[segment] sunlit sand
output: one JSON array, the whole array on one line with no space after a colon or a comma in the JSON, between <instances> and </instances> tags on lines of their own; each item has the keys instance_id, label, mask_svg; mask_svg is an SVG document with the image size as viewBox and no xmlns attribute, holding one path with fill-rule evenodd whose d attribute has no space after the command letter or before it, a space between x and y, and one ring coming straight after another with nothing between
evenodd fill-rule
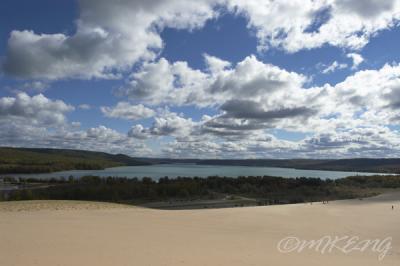
<instances>
[{"instance_id":1,"label":"sunlit sand","mask_svg":"<svg viewBox=\"0 0 400 266\"><path fill-rule=\"evenodd\" d=\"M369 199L340 201L336 202L258 207L170 211L141 208L115 204L59 201L8 202L0 203L0 249L1 265L38 265L43 266L66 265L192 265L291 265L400 265L400 193L396 192ZM323 254L314 250L307 250L300 252L281 253L277 248L279 241L288 236L294 236L306 240L319 239L324 236L347 236L358 236L361 239L382 239L392 236L391 249L381 262L378 258L379 254L370 250L345 254L337 250Z\"/></svg>"}]
</instances>

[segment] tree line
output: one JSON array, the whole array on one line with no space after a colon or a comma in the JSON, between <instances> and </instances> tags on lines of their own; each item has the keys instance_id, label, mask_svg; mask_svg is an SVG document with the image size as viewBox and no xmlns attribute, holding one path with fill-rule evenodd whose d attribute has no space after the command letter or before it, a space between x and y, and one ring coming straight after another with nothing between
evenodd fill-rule
<instances>
[{"instance_id":1,"label":"tree line","mask_svg":"<svg viewBox=\"0 0 400 266\"><path fill-rule=\"evenodd\" d=\"M156 181L149 178L127 178L113 177L103 178L95 176L86 176L81 178L55 179L46 180L33 178L5 179L6 182L22 185L24 189L9 191L1 196L1 200L87 200L117 202L142 202L161 201L175 199L189 200L204 199L215 199L230 195L234 195L255 198L266 204L293 203L328 200L352 198L370 196L376 192L372 189L385 188L400 188L400 176L361 176L351 177L335 180L315 178L287 178L266 176L252 177L254 176L236 178L211 176L207 178L193 177L195 178L181 177L172 179L165 177Z\"/></svg>"}]
</instances>

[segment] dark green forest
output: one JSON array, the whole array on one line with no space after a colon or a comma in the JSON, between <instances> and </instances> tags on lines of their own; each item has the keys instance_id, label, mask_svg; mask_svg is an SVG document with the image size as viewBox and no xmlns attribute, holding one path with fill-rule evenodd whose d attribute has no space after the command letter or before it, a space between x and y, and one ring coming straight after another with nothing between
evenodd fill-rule
<instances>
[{"instance_id":1,"label":"dark green forest","mask_svg":"<svg viewBox=\"0 0 400 266\"><path fill-rule=\"evenodd\" d=\"M48 149L11 148L0 148L0 174L17 173L44 173L68 170L94 170L120 166L148 165L148 162L137 160L123 154L115 155L106 153L76 150Z\"/></svg>"},{"instance_id":2,"label":"dark green forest","mask_svg":"<svg viewBox=\"0 0 400 266\"><path fill-rule=\"evenodd\" d=\"M396 158L373 158L353 158L351 159L284 159L280 160L276 159L259 159L237 160L201 160L197 162L198 164L211 165L230 165L253 166L278 167L312 170L348 171L359 172L386 173L400 173L400 159Z\"/></svg>"},{"instance_id":3,"label":"dark green forest","mask_svg":"<svg viewBox=\"0 0 400 266\"><path fill-rule=\"evenodd\" d=\"M230 196L238 196L256 199L258 203L262 205L319 201L368 197L379 193L386 189L400 188L400 176L357 176L334 180L324 180L317 178L286 178L265 176L261 177L242 177L236 178L224 177L190 178L183 177L174 179L162 178L157 182L149 178L138 179L116 178L112 177L104 178L93 176L88 176L78 179L53 179L49 180L5 178L4 182L19 185L22 189L10 191L2 194L2 200L88 200L127 203L139 203L157 201L180 200L218 199Z\"/></svg>"}]
</instances>

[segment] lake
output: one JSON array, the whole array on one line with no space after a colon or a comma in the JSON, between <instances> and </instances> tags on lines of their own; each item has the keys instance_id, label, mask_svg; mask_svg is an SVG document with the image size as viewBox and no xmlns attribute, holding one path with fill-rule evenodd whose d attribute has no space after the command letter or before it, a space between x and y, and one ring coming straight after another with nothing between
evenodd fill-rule
<instances>
[{"instance_id":1,"label":"lake","mask_svg":"<svg viewBox=\"0 0 400 266\"><path fill-rule=\"evenodd\" d=\"M201 165L193 164L157 164L159 165L141 166L129 166L109 168L102 170L76 170L39 174L16 174L8 176L21 177L31 177L47 179L50 178L58 178L62 177L67 178L70 176L77 178L87 175L91 175L103 177L126 177L131 178L136 177L140 178L145 177L150 177L157 181L161 177L167 176L173 178L180 176L185 177L205 177L218 175L219 176L237 177L240 176L261 176L265 175L272 176L277 176L289 178L302 177L318 177L324 179L336 179L354 175L375 175L380 173L367 173L353 172L333 171L311 170L302 170L290 168L264 167L240 166Z\"/></svg>"}]
</instances>

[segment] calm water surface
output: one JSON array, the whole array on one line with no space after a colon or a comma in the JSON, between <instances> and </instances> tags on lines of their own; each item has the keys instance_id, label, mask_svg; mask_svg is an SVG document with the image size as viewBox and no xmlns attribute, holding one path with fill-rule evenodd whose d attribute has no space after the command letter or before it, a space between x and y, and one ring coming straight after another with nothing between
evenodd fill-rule
<instances>
[{"instance_id":1,"label":"calm water surface","mask_svg":"<svg viewBox=\"0 0 400 266\"><path fill-rule=\"evenodd\" d=\"M180 176L185 177L205 177L218 175L219 176L227 176L231 177L246 176L261 176L265 175L272 176L277 176L289 178L300 177L318 177L324 179L335 179L355 175L374 175L378 173L343 172L338 171L304 170L289 168L263 167L239 166L195 165L197 164L158 164L160 165L142 166L130 166L109 168L102 170L77 170L40 174L16 174L11 176L19 177L54 178L67 177L72 176L76 178L88 175L93 175L103 177L113 176L114 177L126 177L131 178L136 177L140 178L145 177L150 177L157 181L161 177L167 176L173 178Z\"/></svg>"}]
</instances>

